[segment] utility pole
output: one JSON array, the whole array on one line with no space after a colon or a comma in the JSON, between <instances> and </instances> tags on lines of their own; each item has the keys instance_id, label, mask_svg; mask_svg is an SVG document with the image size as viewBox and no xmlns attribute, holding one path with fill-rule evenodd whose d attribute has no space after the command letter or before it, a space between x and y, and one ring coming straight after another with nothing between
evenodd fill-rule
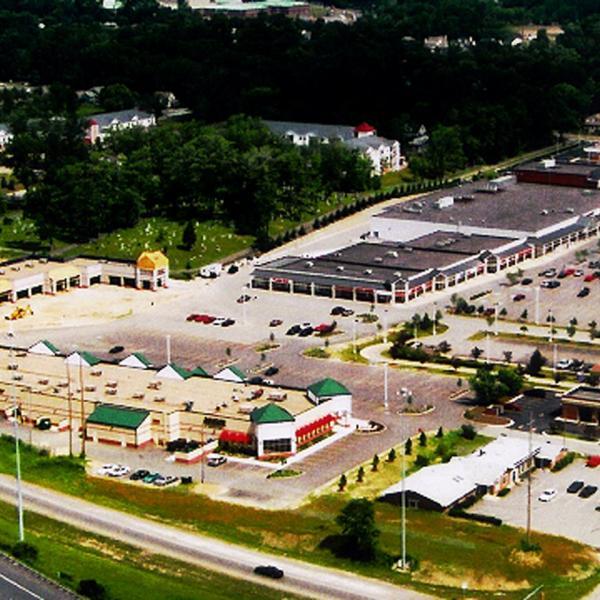
<instances>
[{"instance_id":1,"label":"utility pole","mask_svg":"<svg viewBox=\"0 0 600 600\"><path fill-rule=\"evenodd\" d=\"M385 344L387 344L388 340L388 332L387 334L388 326L388 314L387 309L385 309L383 315L383 334L384 338L383 339Z\"/></svg>"},{"instance_id":2,"label":"utility pole","mask_svg":"<svg viewBox=\"0 0 600 600\"><path fill-rule=\"evenodd\" d=\"M357 354L356 337L356 318L354 318L352 322L352 334L353 354Z\"/></svg>"},{"instance_id":3,"label":"utility pole","mask_svg":"<svg viewBox=\"0 0 600 600\"><path fill-rule=\"evenodd\" d=\"M540 318L540 286L536 286L535 289L535 324L539 326Z\"/></svg>"},{"instance_id":4,"label":"utility pole","mask_svg":"<svg viewBox=\"0 0 600 600\"><path fill-rule=\"evenodd\" d=\"M166 336L166 346L167 364L170 365L171 363L171 337L168 333Z\"/></svg>"},{"instance_id":5,"label":"utility pole","mask_svg":"<svg viewBox=\"0 0 600 600\"><path fill-rule=\"evenodd\" d=\"M557 359L557 345L558 344L554 343L553 348L553 374L555 379L556 379Z\"/></svg>"},{"instance_id":6,"label":"utility pole","mask_svg":"<svg viewBox=\"0 0 600 600\"><path fill-rule=\"evenodd\" d=\"M16 477L16 494L18 519L19 541L23 542L25 538L24 533L23 502L22 494L21 475L20 452L19 439L18 416L19 411L17 407L15 389L14 374L11 379L11 400L13 416L15 447ZM10 364L12 364L13 350L12 340L9 351L9 358Z\"/></svg>"},{"instance_id":7,"label":"utility pole","mask_svg":"<svg viewBox=\"0 0 600 600\"><path fill-rule=\"evenodd\" d=\"M85 413L84 387L83 374L83 357L78 353L79 359L79 372L80 394L80 410L81 432L81 457L85 457L86 453L86 436Z\"/></svg>"},{"instance_id":8,"label":"utility pole","mask_svg":"<svg viewBox=\"0 0 600 600\"><path fill-rule=\"evenodd\" d=\"M68 362L66 362L67 377L68 405L68 416L69 438L69 456L72 457L73 453L73 426L72 403L72 394L71 383L70 366Z\"/></svg>"},{"instance_id":9,"label":"utility pole","mask_svg":"<svg viewBox=\"0 0 600 600\"><path fill-rule=\"evenodd\" d=\"M200 469L200 480L203 485L205 481L205 461L206 457L204 447L205 443L204 430L204 422L201 425L201 445L202 449Z\"/></svg>"},{"instance_id":10,"label":"utility pole","mask_svg":"<svg viewBox=\"0 0 600 600\"><path fill-rule=\"evenodd\" d=\"M436 319L437 309L436 311L437 303L435 302L433 303L432 312L432 332L433 336L435 336L437 332L436 323Z\"/></svg>"}]
</instances>

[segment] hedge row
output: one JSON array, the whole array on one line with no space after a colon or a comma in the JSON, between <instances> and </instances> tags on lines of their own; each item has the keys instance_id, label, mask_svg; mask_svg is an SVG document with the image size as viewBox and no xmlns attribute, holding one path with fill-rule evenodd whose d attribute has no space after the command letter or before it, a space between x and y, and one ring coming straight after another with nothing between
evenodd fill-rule
<instances>
[{"instance_id":1,"label":"hedge row","mask_svg":"<svg viewBox=\"0 0 600 600\"><path fill-rule=\"evenodd\" d=\"M463 509L457 508L452 508L448 514L453 517L461 518L489 524L495 526L502 526L502 519L492 516L475 513L466 513Z\"/></svg>"},{"instance_id":2,"label":"hedge row","mask_svg":"<svg viewBox=\"0 0 600 600\"><path fill-rule=\"evenodd\" d=\"M296 227L260 243L260 249L264 251L274 248L304 235L310 231L318 229L362 210L368 207L393 198L403 197L415 194L429 192L437 189L451 187L460 183L461 179L453 179L449 180L436 180L407 184L389 190L358 198L354 202L338 207L337 209L316 218L312 221Z\"/></svg>"}]
</instances>

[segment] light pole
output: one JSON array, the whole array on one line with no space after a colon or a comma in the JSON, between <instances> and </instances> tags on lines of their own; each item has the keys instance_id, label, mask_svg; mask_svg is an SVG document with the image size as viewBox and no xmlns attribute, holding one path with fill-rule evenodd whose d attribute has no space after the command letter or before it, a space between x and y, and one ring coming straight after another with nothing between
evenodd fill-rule
<instances>
[{"instance_id":1,"label":"light pole","mask_svg":"<svg viewBox=\"0 0 600 600\"><path fill-rule=\"evenodd\" d=\"M540 316L540 287L539 285L535 287L535 324L539 326Z\"/></svg>"},{"instance_id":2,"label":"light pole","mask_svg":"<svg viewBox=\"0 0 600 600\"><path fill-rule=\"evenodd\" d=\"M549 340L551 344L553 341L554 321L553 313L551 308L549 308L548 311L548 318L550 325L550 336Z\"/></svg>"},{"instance_id":3,"label":"light pole","mask_svg":"<svg viewBox=\"0 0 600 600\"><path fill-rule=\"evenodd\" d=\"M388 409L388 365L387 361L383 363L384 377L384 410L387 411Z\"/></svg>"},{"instance_id":4,"label":"light pole","mask_svg":"<svg viewBox=\"0 0 600 600\"><path fill-rule=\"evenodd\" d=\"M435 336L437 331L436 326L437 303L438 302L433 302L432 315L432 332L433 336Z\"/></svg>"},{"instance_id":5,"label":"light pole","mask_svg":"<svg viewBox=\"0 0 600 600\"><path fill-rule=\"evenodd\" d=\"M246 316L246 298L248 289L248 285L244 285L242 289L242 303L243 323L244 327L247 323Z\"/></svg>"},{"instance_id":6,"label":"light pole","mask_svg":"<svg viewBox=\"0 0 600 600\"><path fill-rule=\"evenodd\" d=\"M383 332L384 338L384 343L387 344L388 342L388 332L387 334L388 326L388 312L386 308L383 313L383 328L384 334Z\"/></svg>"},{"instance_id":7,"label":"light pole","mask_svg":"<svg viewBox=\"0 0 600 600\"><path fill-rule=\"evenodd\" d=\"M497 301L494 306L494 335L498 337L498 312L499 304Z\"/></svg>"},{"instance_id":8,"label":"light pole","mask_svg":"<svg viewBox=\"0 0 600 600\"><path fill-rule=\"evenodd\" d=\"M555 342L553 345L553 371L554 379L556 380L557 359L557 345Z\"/></svg>"},{"instance_id":9,"label":"light pole","mask_svg":"<svg viewBox=\"0 0 600 600\"><path fill-rule=\"evenodd\" d=\"M16 493L18 520L19 541L23 542L25 537L24 532L23 505L21 478L20 449L19 440L18 415L19 411L16 404L16 397L14 379L13 374L11 386L11 400L13 416L15 447L16 479ZM13 345L11 341L9 352L9 360L12 365Z\"/></svg>"},{"instance_id":10,"label":"light pole","mask_svg":"<svg viewBox=\"0 0 600 600\"><path fill-rule=\"evenodd\" d=\"M485 363L487 364L489 363L490 345L489 332L486 331L485 346Z\"/></svg>"},{"instance_id":11,"label":"light pole","mask_svg":"<svg viewBox=\"0 0 600 600\"><path fill-rule=\"evenodd\" d=\"M356 324L357 322L355 317L352 322L352 337L353 353L355 356L357 352L356 339Z\"/></svg>"},{"instance_id":12,"label":"light pole","mask_svg":"<svg viewBox=\"0 0 600 600\"><path fill-rule=\"evenodd\" d=\"M171 337L168 333L166 336L166 350L167 364L170 365L171 363Z\"/></svg>"}]
</instances>

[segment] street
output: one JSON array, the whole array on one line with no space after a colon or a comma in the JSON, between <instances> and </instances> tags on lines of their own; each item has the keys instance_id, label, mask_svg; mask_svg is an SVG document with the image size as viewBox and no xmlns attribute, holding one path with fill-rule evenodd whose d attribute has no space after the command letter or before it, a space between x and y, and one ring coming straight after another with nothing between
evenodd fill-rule
<instances>
[{"instance_id":1,"label":"street","mask_svg":"<svg viewBox=\"0 0 600 600\"><path fill-rule=\"evenodd\" d=\"M71 600L79 596L58 586L54 583L44 578L37 573L20 564L16 563L2 554L0 554L0 597L3 600Z\"/></svg>"},{"instance_id":2,"label":"street","mask_svg":"<svg viewBox=\"0 0 600 600\"><path fill-rule=\"evenodd\" d=\"M291 559L268 554L154 522L94 504L27 483L22 486L26 508L86 530L120 540L148 551L152 551L244 579L313 598L355 600L368 598L372 600L415 600L428 598L429 596L368 578ZM254 575L252 571L256 565L273 564L284 570L285 576L281 583ZM1 474L0 479L0 497L10 502L14 501L14 479Z\"/></svg>"}]
</instances>

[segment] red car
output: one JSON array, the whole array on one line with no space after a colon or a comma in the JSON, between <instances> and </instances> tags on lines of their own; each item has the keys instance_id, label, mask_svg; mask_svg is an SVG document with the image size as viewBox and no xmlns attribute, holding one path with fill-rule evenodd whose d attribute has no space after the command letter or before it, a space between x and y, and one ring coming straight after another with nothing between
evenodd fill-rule
<instances>
[{"instance_id":1,"label":"red car","mask_svg":"<svg viewBox=\"0 0 600 600\"><path fill-rule=\"evenodd\" d=\"M195 321L201 323L205 324L209 324L213 322L214 321L216 317L210 315L204 314L199 314L201 315L196 315Z\"/></svg>"},{"instance_id":2,"label":"red car","mask_svg":"<svg viewBox=\"0 0 600 600\"><path fill-rule=\"evenodd\" d=\"M597 277L595 273L590 273L584 277L584 282L591 282L598 278Z\"/></svg>"},{"instance_id":3,"label":"red car","mask_svg":"<svg viewBox=\"0 0 600 600\"><path fill-rule=\"evenodd\" d=\"M192 321L196 321L196 320L199 315L198 315L194 313L187 316L186 321L190 322Z\"/></svg>"},{"instance_id":4,"label":"red car","mask_svg":"<svg viewBox=\"0 0 600 600\"><path fill-rule=\"evenodd\" d=\"M328 333L334 330L335 324L332 324L322 323L314 327L314 331L318 333Z\"/></svg>"},{"instance_id":5,"label":"red car","mask_svg":"<svg viewBox=\"0 0 600 600\"><path fill-rule=\"evenodd\" d=\"M515 302L524 300L526 298L525 294L521 293L519 293L513 296L513 301L515 301Z\"/></svg>"}]
</instances>

